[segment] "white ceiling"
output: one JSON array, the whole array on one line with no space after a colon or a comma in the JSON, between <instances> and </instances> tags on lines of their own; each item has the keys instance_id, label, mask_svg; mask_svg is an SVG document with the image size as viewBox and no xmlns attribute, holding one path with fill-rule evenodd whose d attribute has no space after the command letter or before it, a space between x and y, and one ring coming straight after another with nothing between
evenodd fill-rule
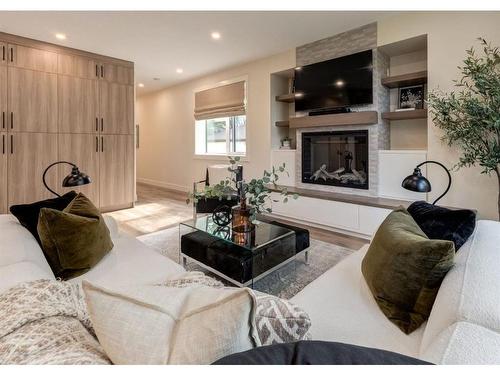
<instances>
[{"instance_id":1,"label":"white ceiling","mask_svg":"<svg viewBox=\"0 0 500 375\"><path fill-rule=\"evenodd\" d=\"M231 66L274 54L375 21L387 16L391 12L350 12L332 11L310 12L95 12L68 12L56 11L34 12L11 12L1 11L0 16L0 31L64 45L135 62L136 72L136 81L144 83L145 87L137 90L139 94L175 84ZM219 31L223 37L217 41L211 40L211 31ZM55 33L65 33L68 40L60 41L55 38ZM185 71L181 74L176 73L178 67ZM160 81L154 81L153 77L159 77Z\"/></svg>"}]
</instances>

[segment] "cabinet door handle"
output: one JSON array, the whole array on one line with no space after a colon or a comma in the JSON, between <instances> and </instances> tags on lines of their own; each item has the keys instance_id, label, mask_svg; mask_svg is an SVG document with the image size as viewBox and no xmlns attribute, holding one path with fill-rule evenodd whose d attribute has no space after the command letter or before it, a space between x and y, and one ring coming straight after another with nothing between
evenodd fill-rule
<instances>
[{"instance_id":1,"label":"cabinet door handle","mask_svg":"<svg viewBox=\"0 0 500 375\"><path fill-rule=\"evenodd\" d=\"M101 77L104 78L104 67L105 66L101 65Z\"/></svg>"},{"instance_id":2,"label":"cabinet door handle","mask_svg":"<svg viewBox=\"0 0 500 375\"><path fill-rule=\"evenodd\" d=\"M14 115L12 111L10 117L11 122L10 120L11 124L10 122L10 128L13 129L14 125Z\"/></svg>"},{"instance_id":3,"label":"cabinet door handle","mask_svg":"<svg viewBox=\"0 0 500 375\"><path fill-rule=\"evenodd\" d=\"M5 129L5 113L3 110L2 115L2 128Z\"/></svg>"},{"instance_id":4,"label":"cabinet door handle","mask_svg":"<svg viewBox=\"0 0 500 375\"><path fill-rule=\"evenodd\" d=\"M10 61L13 62L13 58L14 52L12 46L10 49Z\"/></svg>"},{"instance_id":5,"label":"cabinet door handle","mask_svg":"<svg viewBox=\"0 0 500 375\"><path fill-rule=\"evenodd\" d=\"M5 154L5 135L2 135L2 154Z\"/></svg>"},{"instance_id":6,"label":"cabinet door handle","mask_svg":"<svg viewBox=\"0 0 500 375\"><path fill-rule=\"evenodd\" d=\"M2 60L5 61L6 59L6 55L5 57L6 51L5 46L2 46Z\"/></svg>"},{"instance_id":7,"label":"cabinet door handle","mask_svg":"<svg viewBox=\"0 0 500 375\"><path fill-rule=\"evenodd\" d=\"M95 73L96 77L99 77L98 70L98 66L96 63L95 68Z\"/></svg>"},{"instance_id":8,"label":"cabinet door handle","mask_svg":"<svg viewBox=\"0 0 500 375\"><path fill-rule=\"evenodd\" d=\"M103 118L101 118L101 132L103 132Z\"/></svg>"},{"instance_id":9,"label":"cabinet door handle","mask_svg":"<svg viewBox=\"0 0 500 375\"><path fill-rule=\"evenodd\" d=\"M99 151L98 146L98 137L97 136L95 137L96 143L96 153L100 152Z\"/></svg>"},{"instance_id":10,"label":"cabinet door handle","mask_svg":"<svg viewBox=\"0 0 500 375\"><path fill-rule=\"evenodd\" d=\"M104 152L104 140L102 136L101 139L101 152Z\"/></svg>"},{"instance_id":11,"label":"cabinet door handle","mask_svg":"<svg viewBox=\"0 0 500 375\"><path fill-rule=\"evenodd\" d=\"M11 144L11 154L13 154L14 150L13 139L13 135L10 136Z\"/></svg>"},{"instance_id":12,"label":"cabinet door handle","mask_svg":"<svg viewBox=\"0 0 500 375\"><path fill-rule=\"evenodd\" d=\"M95 131L98 132L98 119L96 116L95 121Z\"/></svg>"}]
</instances>

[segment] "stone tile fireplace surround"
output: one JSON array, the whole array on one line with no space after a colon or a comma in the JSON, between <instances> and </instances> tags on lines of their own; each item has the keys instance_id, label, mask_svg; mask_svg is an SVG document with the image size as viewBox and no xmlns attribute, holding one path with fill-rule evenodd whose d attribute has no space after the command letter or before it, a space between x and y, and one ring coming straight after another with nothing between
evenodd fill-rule
<instances>
[{"instance_id":1,"label":"stone tile fireplace surround","mask_svg":"<svg viewBox=\"0 0 500 375\"><path fill-rule=\"evenodd\" d=\"M350 107L354 111L378 111L378 123L371 125L359 125L329 126L296 130L296 142L295 165L296 186L299 188L316 190L328 192L334 192L368 196L378 196L378 150L389 148L390 136L390 128L388 122L381 119L381 113L389 110L389 89L381 85L381 78L386 76L389 63L389 58L376 49L377 37L377 27L376 22L368 25L308 44L298 47L296 51L296 60L298 66L310 64L351 54L369 49L373 49L373 104L369 105ZM351 130L368 130L368 174L369 186L367 190L337 186L320 185L316 184L302 183L302 132L349 131Z\"/></svg>"}]
</instances>

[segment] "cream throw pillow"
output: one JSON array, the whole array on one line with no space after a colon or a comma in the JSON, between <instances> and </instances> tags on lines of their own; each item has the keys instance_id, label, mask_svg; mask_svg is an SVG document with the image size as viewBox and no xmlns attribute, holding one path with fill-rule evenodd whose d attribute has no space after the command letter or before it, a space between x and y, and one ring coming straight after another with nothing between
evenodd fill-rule
<instances>
[{"instance_id":1,"label":"cream throw pillow","mask_svg":"<svg viewBox=\"0 0 500 375\"><path fill-rule=\"evenodd\" d=\"M201 285L196 285L186 288L170 288L162 286L145 286L129 287L112 291L84 281L83 287L90 317L97 336L105 352L114 364L209 364L225 356L250 349L261 345L254 325L255 303L253 294L247 289L222 288L216 289Z\"/></svg>"}]
</instances>

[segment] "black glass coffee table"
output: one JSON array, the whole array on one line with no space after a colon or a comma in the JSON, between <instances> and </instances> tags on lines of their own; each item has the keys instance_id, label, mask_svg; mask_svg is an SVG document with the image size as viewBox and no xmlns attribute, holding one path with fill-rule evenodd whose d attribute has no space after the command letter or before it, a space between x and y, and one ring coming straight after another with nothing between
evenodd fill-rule
<instances>
[{"instance_id":1,"label":"black glass coffee table","mask_svg":"<svg viewBox=\"0 0 500 375\"><path fill-rule=\"evenodd\" d=\"M203 268L236 285L253 287L253 283L289 262L306 250L296 253L296 245L295 232L287 228L263 222L257 222L254 231L246 233L234 232L230 226L222 227L214 223L211 216L205 216L183 222L179 224L180 244L180 259L185 268L188 260L196 263Z\"/></svg>"}]
</instances>

